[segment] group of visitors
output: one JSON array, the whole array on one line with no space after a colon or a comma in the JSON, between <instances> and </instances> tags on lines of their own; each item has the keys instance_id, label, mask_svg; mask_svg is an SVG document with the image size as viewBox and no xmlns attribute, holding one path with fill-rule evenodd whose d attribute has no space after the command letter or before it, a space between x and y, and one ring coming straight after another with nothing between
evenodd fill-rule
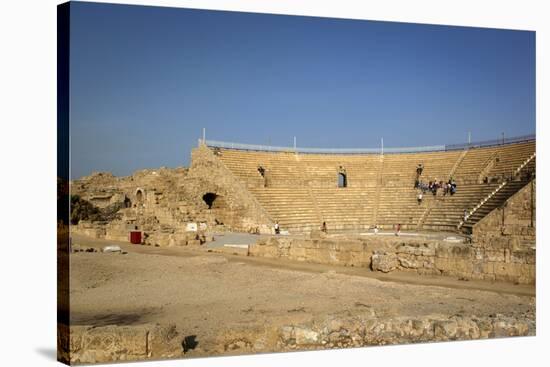
<instances>
[{"instance_id":1,"label":"group of visitors","mask_svg":"<svg viewBox=\"0 0 550 367\"><path fill-rule=\"evenodd\" d=\"M446 182L436 179L427 183L422 182L421 177L424 168L422 163L418 163L416 170L416 177L414 185L414 189L419 189L420 191L417 197L419 204L421 203L423 195L424 194L429 191L435 196L440 188L442 191L443 195L448 195L446 194L455 195L457 186L456 183L452 177Z\"/></svg>"},{"instance_id":2,"label":"group of visitors","mask_svg":"<svg viewBox=\"0 0 550 367\"><path fill-rule=\"evenodd\" d=\"M449 178L448 182L438 181L436 178L434 181L430 181L426 184L421 181L415 181L415 188L419 189L418 199L420 204L423 195L427 192L431 192L435 197L439 189L445 197L446 194L453 195L457 192L457 187L456 183L453 178Z\"/></svg>"}]
</instances>

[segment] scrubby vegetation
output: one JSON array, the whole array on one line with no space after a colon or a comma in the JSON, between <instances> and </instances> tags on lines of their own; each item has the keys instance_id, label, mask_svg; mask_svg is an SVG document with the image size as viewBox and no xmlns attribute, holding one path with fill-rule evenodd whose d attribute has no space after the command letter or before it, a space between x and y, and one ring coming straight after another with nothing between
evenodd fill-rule
<instances>
[{"instance_id":1,"label":"scrubby vegetation","mask_svg":"<svg viewBox=\"0 0 550 367\"><path fill-rule=\"evenodd\" d=\"M99 221L111 221L117 218L119 210L124 207L124 203L122 202L113 203L105 208L101 209L97 207L88 201L83 199L77 195L71 195L71 207L70 222L74 225L78 224L80 220Z\"/></svg>"}]
</instances>

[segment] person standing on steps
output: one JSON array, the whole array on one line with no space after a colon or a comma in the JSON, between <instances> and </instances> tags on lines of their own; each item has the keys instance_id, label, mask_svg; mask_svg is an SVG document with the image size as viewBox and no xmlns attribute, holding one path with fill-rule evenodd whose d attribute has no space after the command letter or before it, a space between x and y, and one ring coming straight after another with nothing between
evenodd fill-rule
<instances>
[{"instance_id":1,"label":"person standing on steps","mask_svg":"<svg viewBox=\"0 0 550 367\"><path fill-rule=\"evenodd\" d=\"M396 226L395 236L399 236L401 228L401 224L399 222Z\"/></svg>"},{"instance_id":2,"label":"person standing on steps","mask_svg":"<svg viewBox=\"0 0 550 367\"><path fill-rule=\"evenodd\" d=\"M325 220L322 224L321 229L322 232L327 233L327 226Z\"/></svg>"},{"instance_id":3,"label":"person standing on steps","mask_svg":"<svg viewBox=\"0 0 550 367\"><path fill-rule=\"evenodd\" d=\"M419 163L416 170L418 178L420 176L421 176L423 169L423 164L421 163Z\"/></svg>"},{"instance_id":4,"label":"person standing on steps","mask_svg":"<svg viewBox=\"0 0 550 367\"><path fill-rule=\"evenodd\" d=\"M423 167L423 166L421 163L417 165L416 171L416 175L414 187L415 189L418 188L420 181L420 177L422 173Z\"/></svg>"},{"instance_id":5,"label":"person standing on steps","mask_svg":"<svg viewBox=\"0 0 550 367\"><path fill-rule=\"evenodd\" d=\"M263 180L263 186L266 187L268 186L267 176L266 174L266 170L263 166L259 166L258 169L258 171L261 176Z\"/></svg>"},{"instance_id":6,"label":"person standing on steps","mask_svg":"<svg viewBox=\"0 0 550 367\"><path fill-rule=\"evenodd\" d=\"M279 221L277 221L274 226L275 233L277 236L280 232L280 228L278 222Z\"/></svg>"},{"instance_id":7,"label":"person standing on steps","mask_svg":"<svg viewBox=\"0 0 550 367\"><path fill-rule=\"evenodd\" d=\"M450 190L450 194L453 195L456 193L456 188L457 186L454 180L451 180Z\"/></svg>"}]
</instances>

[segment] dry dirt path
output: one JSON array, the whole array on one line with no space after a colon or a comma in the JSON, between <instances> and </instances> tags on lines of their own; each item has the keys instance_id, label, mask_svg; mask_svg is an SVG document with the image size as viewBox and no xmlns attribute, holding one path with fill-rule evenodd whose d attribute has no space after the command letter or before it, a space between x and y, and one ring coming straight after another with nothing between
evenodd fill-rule
<instances>
[{"instance_id":1,"label":"dry dirt path","mask_svg":"<svg viewBox=\"0 0 550 367\"><path fill-rule=\"evenodd\" d=\"M159 248L73 236L73 245L100 248L108 244L119 244L127 253L78 252L70 255L70 269L71 323L75 325L134 325L146 323L174 324L185 335L195 335L199 345L188 356L200 356L218 354L220 335L229 332L258 330L292 324L308 323L334 316L353 317L372 313L379 317L421 317L434 315L490 317L499 314L509 317L533 317L535 310L534 288L497 283L465 282L443 277L427 277L409 274L381 275L365 269L302 263L207 252L205 248Z\"/></svg>"},{"instance_id":2,"label":"dry dirt path","mask_svg":"<svg viewBox=\"0 0 550 367\"><path fill-rule=\"evenodd\" d=\"M343 266L308 263L288 260L238 256L230 253L224 254L220 254L232 262L241 262L257 266L317 273L332 271L342 274L366 277L383 281L421 285L429 285L460 289L484 290L494 292L530 296L535 296L536 292L535 285L516 284L505 282L474 280L460 280L456 277L423 275L422 276L409 272L397 271L389 273L374 272L367 268L347 267ZM99 249L110 244L115 244L127 251L136 253L166 256L187 257L203 255L207 248L157 247L133 245L126 242L98 239L75 235L73 239L73 244L79 244L83 246L94 247Z\"/></svg>"}]
</instances>

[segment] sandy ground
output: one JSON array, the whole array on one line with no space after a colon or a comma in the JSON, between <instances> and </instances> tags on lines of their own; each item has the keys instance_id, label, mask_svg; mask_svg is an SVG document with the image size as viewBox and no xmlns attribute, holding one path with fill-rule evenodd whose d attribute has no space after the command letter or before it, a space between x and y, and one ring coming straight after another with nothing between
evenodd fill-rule
<instances>
[{"instance_id":1,"label":"sandy ground","mask_svg":"<svg viewBox=\"0 0 550 367\"><path fill-rule=\"evenodd\" d=\"M148 323L173 323L186 335L196 335L198 346L189 356L209 354L217 336L224 331L303 322L339 313L351 315L374 311L380 316L419 316L433 314L486 316L497 313L512 316L520 316L534 312L535 287L505 283L474 281L461 281L455 278L420 276L409 273L394 273L383 275L365 269L301 263L206 252L206 248L159 248L73 236L73 244L98 248L110 244L120 245L128 254L79 252L71 254L71 322L76 325L126 325Z\"/></svg>"}]
</instances>

